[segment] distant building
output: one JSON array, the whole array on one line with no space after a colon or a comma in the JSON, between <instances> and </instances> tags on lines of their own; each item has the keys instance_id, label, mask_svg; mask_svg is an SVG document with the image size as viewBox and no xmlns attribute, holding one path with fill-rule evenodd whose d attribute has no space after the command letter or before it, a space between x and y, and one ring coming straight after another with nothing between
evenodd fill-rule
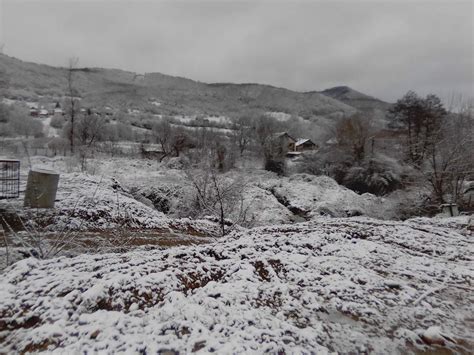
<instances>
[{"instance_id":1,"label":"distant building","mask_svg":"<svg viewBox=\"0 0 474 355\"><path fill-rule=\"evenodd\" d=\"M55 108L53 111L53 116L57 117L65 115L64 114L64 113L62 109L60 108Z\"/></svg>"},{"instance_id":2,"label":"distant building","mask_svg":"<svg viewBox=\"0 0 474 355\"><path fill-rule=\"evenodd\" d=\"M278 132L274 134L273 133L273 137L274 141L280 141L278 142L282 144L282 146L288 149L288 151L295 151L295 146L296 140L292 137L286 132Z\"/></svg>"},{"instance_id":3,"label":"distant building","mask_svg":"<svg viewBox=\"0 0 474 355\"><path fill-rule=\"evenodd\" d=\"M49 116L50 114L48 110L43 108L39 110L39 115L37 116L44 118Z\"/></svg>"},{"instance_id":4,"label":"distant building","mask_svg":"<svg viewBox=\"0 0 474 355\"><path fill-rule=\"evenodd\" d=\"M295 147L294 151L297 152L301 152L310 150L314 150L318 148L318 146L313 142L309 139L301 138L295 142Z\"/></svg>"}]
</instances>

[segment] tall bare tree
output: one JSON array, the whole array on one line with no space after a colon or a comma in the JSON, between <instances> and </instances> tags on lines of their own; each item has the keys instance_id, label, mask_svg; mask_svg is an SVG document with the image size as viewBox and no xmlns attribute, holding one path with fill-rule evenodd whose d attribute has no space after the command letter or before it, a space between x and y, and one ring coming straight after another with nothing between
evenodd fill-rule
<instances>
[{"instance_id":1,"label":"tall bare tree","mask_svg":"<svg viewBox=\"0 0 474 355\"><path fill-rule=\"evenodd\" d=\"M352 155L356 162L360 162L365 158L367 141L372 133L371 123L369 118L360 114L356 114L349 117L342 118L336 125L336 137L338 144L341 148L346 149L348 153Z\"/></svg>"},{"instance_id":2,"label":"tall bare tree","mask_svg":"<svg viewBox=\"0 0 474 355\"><path fill-rule=\"evenodd\" d=\"M432 189L434 197L439 203L452 202L458 202L463 193L464 183L466 179L474 177L474 117L470 109L460 113L452 113L443 120L442 124L433 136L433 142L430 149L429 157L425 171L425 175Z\"/></svg>"},{"instance_id":3,"label":"tall bare tree","mask_svg":"<svg viewBox=\"0 0 474 355\"><path fill-rule=\"evenodd\" d=\"M156 143L160 144L163 154L159 161L162 161L166 157L172 155L172 128L170 123L168 119L165 118L152 125L152 134L156 142Z\"/></svg>"},{"instance_id":4,"label":"tall bare tree","mask_svg":"<svg viewBox=\"0 0 474 355\"><path fill-rule=\"evenodd\" d=\"M75 131L74 133L75 125L75 121L77 108L77 104L75 82L75 70L77 66L79 59L76 57L69 59L67 71L67 91L69 107L70 128L69 133L70 150L72 154L74 154L75 148Z\"/></svg>"},{"instance_id":5,"label":"tall bare tree","mask_svg":"<svg viewBox=\"0 0 474 355\"><path fill-rule=\"evenodd\" d=\"M238 117L234 122L232 127L233 129L232 138L235 144L238 148L241 158L244 154L244 153L248 148L251 143L252 139L252 118L248 115L243 115Z\"/></svg>"},{"instance_id":6,"label":"tall bare tree","mask_svg":"<svg viewBox=\"0 0 474 355\"><path fill-rule=\"evenodd\" d=\"M280 175L285 173L285 156L288 150L288 143L284 135L281 135L279 131L285 127L273 118L262 114L262 116L258 117L255 124L255 136L257 144L259 147L264 159L264 167L266 170L275 172Z\"/></svg>"},{"instance_id":7,"label":"tall bare tree","mask_svg":"<svg viewBox=\"0 0 474 355\"><path fill-rule=\"evenodd\" d=\"M187 178L193 189L194 194L193 203L194 201L193 212L196 217L202 217L208 215L214 216L219 224L220 232L222 236L230 232L235 225L244 225L247 221L247 211L249 206L244 201L244 191L246 186L246 182L242 175L232 173L224 174L220 173L215 165L213 155L200 157L203 159L195 164L188 164L185 170Z\"/></svg>"},{"instance_id":8,"label":"tall bare tree","mask_svg":"<svg viewBox=\"0 0 474 355\"><path fill-rule=\"evenodd\" d=\"M0 98L3 97L5 90L8 88L9 84L9 77L5 70L0 68Z\"/></svg>"}]
</instances>

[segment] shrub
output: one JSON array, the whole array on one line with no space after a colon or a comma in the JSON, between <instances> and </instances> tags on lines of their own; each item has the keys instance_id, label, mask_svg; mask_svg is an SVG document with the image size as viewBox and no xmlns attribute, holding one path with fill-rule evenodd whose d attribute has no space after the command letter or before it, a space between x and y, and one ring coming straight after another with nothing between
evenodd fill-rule
<instances>
[{"instance_id":1,"label":"shrub","mask_svg":"<svg viewBox=\"0 0 474 355\"><path fill-rule=\"evenodd\" d=\"M286 170L285 168L286 168L285 162L284 160L266 159L264 168L265 170L273 172L279 175L284 175Z\"/></svg>"},{"instance_id":2,"label":"shrub","mask_svg":"<svg viewBox=\"0 0 474 355\"><path fill-rule=\"evenodd\" d=\"M299 171L305 173L316 175L326 175L331 177L340 184L358 193L371 193L377 195L384 195L403 187L410 173L395 160L383 155L377 155L371 158L367 158L359 163L355 162L351 155L335 147L334 147L311 154L305 154Z\"/></svg>"},{"instance_id":3,"label":"shrub","mask_svg":"<svg viewBox=\"0 0 474 355\"><path fill-rule=\"evenodd\" d=\"M376 159L370 159L365 161L359 166L352 166L347 172L342 181L343 185L358 193L371 193L377 195L384 195L397 189L402 186L402 178L399 172L395 170L393 166L384 161Z\"/></svg>"},{"instance_id":4,"label":"shrub","mask_svg":"<svg viewBox=\"0 0 474 355\"><path fill-rule=\"evenodd\" d=\"M51 127L58 129L62 129L65 123L65 121L64 117L56 115L51 119L50 123Z\"/></svg>"}]
</instances>

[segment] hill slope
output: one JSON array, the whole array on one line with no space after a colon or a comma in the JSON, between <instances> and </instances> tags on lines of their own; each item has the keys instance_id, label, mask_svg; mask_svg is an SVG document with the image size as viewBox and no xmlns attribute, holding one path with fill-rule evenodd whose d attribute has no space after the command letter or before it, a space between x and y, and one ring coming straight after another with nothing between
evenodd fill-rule
<instances>
[{"instance_id":1,"label":"hill slope","mask_svg":"<svg viewBox=\"0 0 474 355\"><path fill-rule=\"evenodd\" d=\"M245 110L268 111L280 111L297 114L307 118L316 116L348 114L355 111L354 108L338 100L316 92L302 93L261 84L208 84L183 78L156 73L151 73L137 76L136 73L113 69L91 68L80 68L75 71L75 86L85 106L110 106L118 108L136 108L144 112L167 114L228 114ZM26 62L4 55L0 55L0 72L3 71L9 79L9 85L5 95L12 98L28 100L36 99L40 96L52 99L63 96L66 91L66 69Z\"/></svg>"},{"instance_id":2,"label":"hill slope","mask_svg":"<svg viewBox=\"0 0 474 355\"><path fill-rule=\"evenodd\" d=\"M336 87L330 88L319 93L327 96L342 102L346 104L361 110L371 110L378 109L382 111L386 111L391 105L391 104L370 96L362 93L351 88L346 86L340 86Z\"/></svg>"}]
</instances>

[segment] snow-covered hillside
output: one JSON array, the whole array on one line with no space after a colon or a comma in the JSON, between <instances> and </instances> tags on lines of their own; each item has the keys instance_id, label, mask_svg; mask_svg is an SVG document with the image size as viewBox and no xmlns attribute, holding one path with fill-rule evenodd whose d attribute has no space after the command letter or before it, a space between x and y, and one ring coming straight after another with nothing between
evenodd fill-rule
<instances>
[{"instance_id":1,"label":"snow-covered hillside","mask_svg":"<svg viewBox=\"0 0 474 355\"><path fill-rule=\"evenodd\" d=\"M136 251L123 254L87 255L41 261L27 258L7 269L0 282L0 352L7 353L46 351L57 353L97 352L110 353L191 353L297 353L406 353L442 347L466 354L472 348L473 280L474 272L472 240L462 222L432 226L428 220L405 222L384 222L360 218L356 219L322 219L300 224L258 228L230 235L214 244L164 250Z\"/></svg>"}]
</instances>

